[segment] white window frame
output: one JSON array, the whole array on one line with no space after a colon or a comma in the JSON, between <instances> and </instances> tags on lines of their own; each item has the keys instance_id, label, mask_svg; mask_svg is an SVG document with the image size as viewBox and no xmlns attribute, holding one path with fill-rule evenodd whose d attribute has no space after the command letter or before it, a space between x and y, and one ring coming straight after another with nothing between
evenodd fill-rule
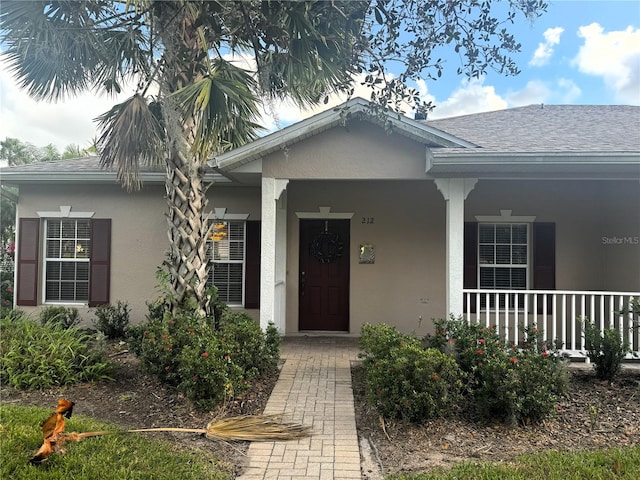
<instances>
[{"instance_id":1,"label":"white window frame","mask_svg":"<svg viewBox=\"0 0 640 480\"><path fill-rule=\"evenodd\" d=\"M245 303L246 264L247 242L247 220L250 214L231 214L226 212L227 208L215 208L214 213L206 215L205 218L213 223L217 222L238 223L242 223L242 241L243 245L242 252L242 260L214 260L213 255L214 241L212 237L214 230L212 229L209 236L207 249L209 262L211 263L211 268L207 285L214 285L213 280L215 273L215 264L222 264L228 265L233 264L242 264L241 293L241 297L239 302L230 302L225 298L219 298L224 302L231 307L244 307Z\"/></svg>"},{"instance_id":2,"label":"white window frame","mask_svg":"<svg viewBox=\"0 0 640 480\"><path fill-rule=\"evenodd\" d=\"M506 288L500 288L495 286L495 280L493 287L483 287L481 284L481 269L486 268L494 268L492 269L505 268L510 270L517 269L523 269L525 272L525 285L522 287L515 287L511 286L506 290L526 290L529 288L531 273L531 267L532 251L531 244L531 224L523 222L479 222L478 227L477 256L478 267L477 282L479 289L503 290ZM496 239L490 244L494 246L494 263L481 263L481 246L489 243L481 243L481 236L480 231L482 226L493 225L496 229L500 226L508 225L512 228L515 226L526 226L526 263L497 263L497 246L507 244L499 244ZM511 247L515 244L511 241L508 245Z\"/></svg>"},{"instance_id":3,"label":"white window frame","mask_svg":"<svg viewBox=\"0 0 640 480\"><path fill-rule=\"evenodd\" d=\"M59 299L54 300L47 298L47 275L49 263L55 262L60 264L64 262L79 263L85 263L90 264L90 251L86 258L77 258L76 256L67 258L61 256L57 257L49 257L47 249L48 241L53 238L49 234L49 225L51 221L59 221L70 220L76 222L76 233L72 241L77 244L77 221L85 221L89 222L89 232L87 240L90 246L91 242L91 226L90 224L91 218L83 217L76 215L53 215L44 219L44 238L42 244L42 265L43 269L42 282L42 303L52 305L88 305L89 300L90 278L90 265L88 268L87 281L86 279L87 289L87 298L79 300L77 298L73 300ZM39 214L44 213L56 213L54 212L38 212ZM77 278L73 281L77 282ZM59 240L62 241L62 236Z\"/></svg>"},{"instance_id":4,"label":"white window frame","mask_svg":"<svg viewBox=\"0 0 640 480\"><path fill-rule=\"evenodd\" d=\"M533 233L533 224L536 220L536 216L516 216L512 215L512 210L504 209L500 209L500 215L477 216L475 217L478 224L478 236L476 245L477 253L477 281L478 289L481 289L480 284L480 275L482 266L487 267L491 266L494 268L507 265L512 266L512 264L493 264L489 265L480 263L480 224L527 224L527 258L525 278L525 291L529 288L532 276L533 266L533 247L532 243ZM514 298L510 298L509 303L510 309L514 309ZM481 303L485 303L485 296L481 294ZM495 288L486 288L486 290L500 290ZM500 305L499 310L505 310L504 306ZM481 308L485 308L484 304ZM495 308L495 305L490 307Z\"/></svg>"}]
</instances>

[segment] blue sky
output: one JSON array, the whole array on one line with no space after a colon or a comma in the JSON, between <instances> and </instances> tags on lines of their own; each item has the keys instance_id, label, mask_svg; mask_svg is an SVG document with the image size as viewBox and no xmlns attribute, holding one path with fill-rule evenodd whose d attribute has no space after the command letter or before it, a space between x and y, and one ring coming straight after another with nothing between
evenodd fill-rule
<instances>
[{"instance_id":1,"label":"blue sky","mask_svg":"<svg viewBox=\"0 0 640 480\"><path fill-rule=\"evenodd\" d=\"M435 81L417 83L423 98L435 102L436 108L429 118L439 118L540 103L551 104L617 104L640 105L640 1L636 0L550 1L547 13L532 23L520 19L512 29L522 46L522 52L515 57L522 73L515 77L503 77L492 72L482 79L469 81L454 74L458 65L452 58L442 78ZM40 147L52 143L61 150L70 143L86 146L96 134L93 119L125 96L117 98L99 97L91 93L59 104L36 103L19 90L6 70L6 66L0 59L0 138L13 137ZM298 121L328 107L324 105L313 111L302 112L290 105L274 105L263 121L267 128L272 129ZM339 104L341 99L335 98L330 105ZM361 96L367 96L367 91L361 91Z\"/></svg>"}]
</instances>

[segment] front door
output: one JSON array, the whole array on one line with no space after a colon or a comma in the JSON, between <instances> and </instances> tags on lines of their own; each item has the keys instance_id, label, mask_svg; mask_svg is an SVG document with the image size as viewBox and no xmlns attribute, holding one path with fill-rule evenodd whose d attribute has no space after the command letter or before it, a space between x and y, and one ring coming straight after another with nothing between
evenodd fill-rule
<instances>
[{"instance_id":1,"label":"front door","mask_svg":"<svg viewBox=\"0 0 640 480\"><path fill-rule=\"evenodd\" d=\"M299 330L330 331L338 331L345 332L349 330L349 242L350 220L320 220L300 219L299 311Z\"/></svg>"}]
</instances>

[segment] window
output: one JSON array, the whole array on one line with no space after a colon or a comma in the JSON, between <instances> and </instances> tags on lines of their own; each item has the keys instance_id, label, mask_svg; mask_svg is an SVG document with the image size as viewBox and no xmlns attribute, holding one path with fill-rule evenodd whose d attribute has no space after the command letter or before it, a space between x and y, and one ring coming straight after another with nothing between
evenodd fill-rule
<instances>
[{"instance_id":1,"label":"window","mask_svg":"<svg viewBox=\"0 0 640 480\"><path fill-rule=\"evenodd\" d=\"M91 238L91 220L66 218L62 219L48 219L45 223L45 259L44 263L45 271L45 302L80 302L84 303L88 301L89 295L89 279Z\"/></svg>"},{"instance_id":2,"label":"window","mask_svg":"<svg viewBox=\"0 0 640 480\"><path fill-rule=\"evenodd\" d=\"M214 220L209 239L209 254L212 264L209 275L209 285L215 285L218 289L218 295L220 300L230 305L244 305L245 250L246 222L239 221Z\"/></svg>"},{"instance_id":3,"label":"window","mask_svg":"<svg viewBox=\"0 0 640 480\"><path fill-rule=\"evenodd\" d=\"M529 227L527 223L480 223L478 227L478 255L479 285L481 289L523 290L527 288L529 251L528 247ZM504 306L505 300L504 296L500 296L500 307ZM514 304L515 299L512 295L509 300L510 305ZM480 299L484 306L485 298Z\"/></svg>"}]
</instances>

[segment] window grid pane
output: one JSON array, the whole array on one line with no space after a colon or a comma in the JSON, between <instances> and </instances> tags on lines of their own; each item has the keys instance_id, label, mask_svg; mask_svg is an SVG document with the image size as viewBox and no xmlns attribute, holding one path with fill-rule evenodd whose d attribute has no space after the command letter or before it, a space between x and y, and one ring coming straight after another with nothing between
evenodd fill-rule
<instances>
[{"instance_id":1,"label":"window grid pane","mask_svg":"<svg viewBox=\"0 0 640 480\"><path fill-rule=\"evenodd\" d=\"M528 224L480 224L478 241L479 289L504 289L509 290L526 289L527 285L528 259ZM502 309L506 304L505 295L500 295L499 305ZM481 307L486 308L486 297L481 296ZM516 299L512 294L509 299L511 307ZM495 301L492 297L490 306L495 308Z\"/></svg>"},{"instance_id":2,"label":"window grid pane","mask_svg":"<svg viewBox=\"0 0 640 480\"><path fill-rule=\"evenodd\" d=\"M232 305L243 305L244 268L245 252L245 221L229 221L215 220L209 238L208 258L212 263L209 276L208 284L217 286L219 298L226 303Z\"/></svg>"},{"instance_id":3,"label":"window grid pane","mask_svg":"<svg viewBox=\"0 0 640 480\"><path fill-rule=\"evenodd\" d=\"M89 278L90 238L90 219L48 219L46 223L45 253L46 257L45 266L45 301L55 301L84 302L88 301Z\"/></svg>"}]
</instances>

